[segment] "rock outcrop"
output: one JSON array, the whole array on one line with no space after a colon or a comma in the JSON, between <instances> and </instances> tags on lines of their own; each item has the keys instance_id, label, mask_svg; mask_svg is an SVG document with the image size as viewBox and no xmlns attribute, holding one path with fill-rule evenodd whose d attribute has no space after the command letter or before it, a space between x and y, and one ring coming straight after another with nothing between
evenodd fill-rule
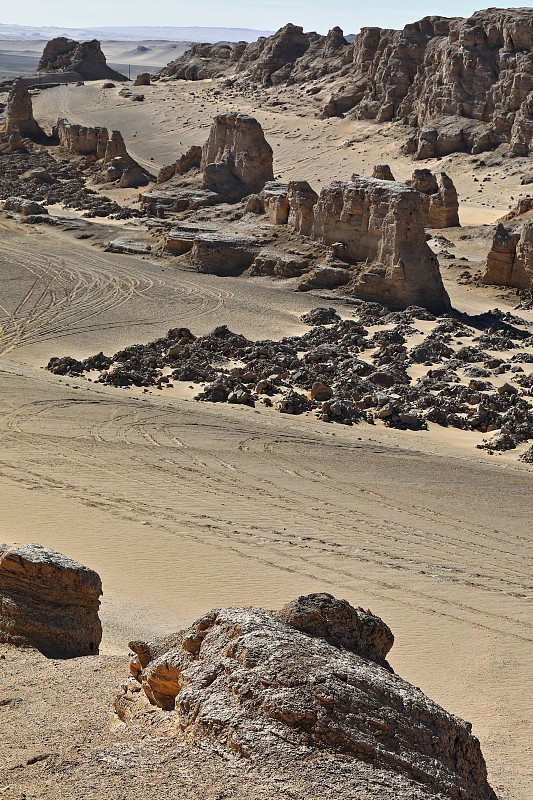
<instances>
[{"instance_id":1,"label":"rock outcrop","mask_svg":"<svg viewBox=\"0 0 533 800\"><path fill-rule=\"evenodd\" d=\"M389 165L387 164L374 165L372 177L380 180L395 181L395 178Z\"/></svg>"},{"instance_id":2,"label":"rock outcrop","mask_svg":"<svg viewBox=\"0 0 533 800\"><path fill-rule=\"evenodd\" d=\"M193 170L199 170L201 165L202 153L202 148L198 146L191 146L188 151L184 154L173 164L162 167L158 175L157 180L157 184L165 183L176 175L182 175Z\"/></svg>"},{"instance_id":3,"label":"rock outcrop","mask_svg":"<svg viewBox=\"0 0 533 800\"><path fill-rule=\"evenodd\" d=\"M486 766L478 744L469 724L443 710L420 691L397 676L383 660L394 640L389 629L378 617L323 593L300 598L277 613L254 608L214 610L172 639L132 643L131 678L115 701L116 712L123 721L150 719L150 728L168 722L175 736L187 737L246 758L251 770L265 763L276 765L276 774L284 777L299 764L314 763L318 757L332 779L356 787L361 796L384 800L393 796L413 800L496 800L487 780Z\"/></svg>"},{"instance_id":4,"label":"rock outcrop","mask_svg":"<svg viewBox=\"0 0 533 800\"><path fill-rule=\"evenodd\" d=\"M408 145L408 151L420 158L440 157L454 152L478 153L508 142L515 155L526 156L533 150L533 10L529 8L504 9L490 8L463 19L430 16L406 26L401 31L371 27L363 28L351 43L337 27L323 37L288 23L272 36L247 45L241 43L222 52L220 47L195 46L161 72L160 77L193 78L226 75L245 85L303 85L321 96L325 117L349 113L356 118L383 122L399 120L417 129ZM325 95L326 87L331 87L329 95Z\"/></svg>"},{"instance_id":5,"label":"rock outcrop","mask_svg":"<svg viewBox=\"0 0 533 800\"><path fill-rule=\"evenodd\" d=\"M58 37L47 42L37 68L38 73L76 73L83 80L112 80L123 81L127 78L108 66L99 41L95 40L83 42L79 42L63 37Z\"/></svg>"},{"instance_id":6,"label":"rock outcrop","mask_svg":"<svg viewBox=\"0 0 533 800\"><path fill-rule=\"evenodd\" d=\"M59 119L56 128L60 146L67 152L72 155L93 156L95 160L103 160L106 154L106 150L109 140L109 135L108 131L105 127L93 126L83 126L78 124L74 124L65 119Z\"/></svg>"},{"instance_id":7,"label":"rock outcrop","mask_svg":"<svg viewBox=\"0 0 533 800\"><path fill-rule=\"evenodd\" d=\"M287 199L289 207L289 212L287 222L290 229L296 233L307 236L311 236L314 220L314 209L318 199L318 195L306 181L291 181L288 186Z\"/></svg>"},{"instance_id":8,"label":"rock outcrop","mask_svg":"<svg viewBox=\"0 0 533 800\"><path fill-rule=\"evenodd\" d=\"M233 112L219 115L214 119L208 139L202 150L201 169L203 173L203 184L205 189L216 192L226 198L239 198L260 191L267 181L273 180L273 156L271 146L266 142L262 128L256 119L246 114Z\"/></svg>"},{"instance_id":9,"label":"rock outcrop","mask_svg":"<svg viewBox=\"0 0 533 800\"><path fill-rule=\"evenodd\" d=\"M71 155L78 155L84 157L85 161L100 163L103 169L98 178L104 182L115 182L121 188L137 188L148 184L150 176L128 153L124 140L120 131L115 130L110 133L106 128L95 126L84 126L70 123L67 119L59 119L54 131L62 148Z\"/></svg>"},{"instance_id":10,"label":"rock outcrop","mask_svg":"<svg viewBox=\"0 0 533 800\"><path fill-rule=\"evenodd\" d=\"M421 194L403 184L369 178L356 178L351 182L336 181L322 190L314 210L313 238L328 245L336 245L337 255L341 254L343 260L364 265L349 286L349 290L359 298L382 303L393 309L405 308L411 305L419 305L438 313L449 310L450 302L441 278L436 258L427 244L424 227L424 200Z\"/></svg>"},{"instance_id":11,"label":"rock outcrop","mask_svg":"<svg viewBox=\"0 0 533 800\"><path fill-rule=\"evenodd\" d=\"M0 642L34 647L50 658L69 658L98 654L102 633L98 612L102 590L101 582L97 573L59 553L36 544L9 547L0 544Z\"/></svg>"},{"instance_id":12,"label":"rock outcrop","mask_svg":"<svg viewBox=\"0 0 533 800\"><path fill-rule=\"evenodd\" d=\"M522 227L511 228L500 223L496 229L492 246L487 258L486 268L482 278L483 283L511 287L519 289L533 290L533 220L527 220Z\"/></svg>"},{"instance_id":13,"label":"rock outcrop","mask_svg":"<svg viewBox=\"0 0 533 800\"><path fill-rule=\"evenodd\" d=\"M457 192L453 180L443 171L436 176L429 169L418 169L414 171L412 179L405 183L423 194L426 199L424 223L428 228L446 228L459 226L459 204Z\"/></svg>"},{"instance_id":14,"label":"rock outcrop","mask_svg":"<svg viewBox=\"0 0 533 800\"><path fill-rule=\"evenodd\" d=\"M8 96L6 115L5 135L10 136L18 136L29 139L36 142L43 142L48 138L33 117L33 109L31 96L26 86L22 80L16 79Z\"/></svg>"},{"instance_id":15,"label":"rock outcrop","mask_svg":"<svg viewBox=\"0 0 533 800\"><path fill-rule=\"evenodd\" d=\"M140 86L149 86L151 83L151 75L148 71L144 73L139 73L136 77L133 85L137 87Z\"/></svg>"}]
</instances>

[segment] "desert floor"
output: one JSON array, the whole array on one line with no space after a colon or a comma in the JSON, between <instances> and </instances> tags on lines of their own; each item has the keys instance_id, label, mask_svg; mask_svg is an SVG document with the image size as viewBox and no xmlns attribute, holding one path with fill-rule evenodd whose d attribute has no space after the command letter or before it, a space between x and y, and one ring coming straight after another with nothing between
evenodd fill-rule
<instances>
[{"instance_id":1,"label":"desert floor","mask_svg":"<svg viewBox=\"0 0 533 800\"><path fill-rule=\"evenodd\" d=\"M481 436L434 427L423 433L391 431L379 425L330 426L309 417L292 418L266 410L196 403L189 392L119 390L50 374L42 369L52 355L84 356L155 338L173 326L186 325L199 335L222 323L251 337L274 338L305 330L298 315L325 302L266 279L225 279L178 270L170 260L112 255L55 227L19 225L0 218L1 304L12 319L10 339L0 343L0 541L35 541L58 549L99 571L103 581L104 656L123 656L126 673L127 640L181 628L212 607L253 604L275 609L299 593L326 590L382 615L397 637L390 659L395 670L451 711L471 721L488 763L490 781L502 800L529 800L533 796L531 726L532 722L531 507L533 471L511 453L493 457L475 448ZM59 117L121 129L131 154L152 169L172 161L190 145L204 142L213 113L230 108L253 112L262 123L275 154L275 172L284 179L305 178L316 188L333 179L371 171L373 164L388 160L397 178L406 179L417 165L397 153L406 130L340 120L322 121L313 116L313 107L293 100L284 111L264 98L214 96L212 82L147 86L145 103L133 103L96 84L47 90L34 98L35 117L49 126ZM481 169L467 156L456 156L426 165L448 170L461 192L463 225L472 225L470 239L455 238L475 269L489 249L489 227L525 191L511 163L488 155ZM493 290L459 285L451 270L444 277L456 308L467 311L514 307L516 297ZM112 695L99 698L103 708L111 705ZM350 316L349 308L338 302L340 315ZM519 314L533 321L532 311Z\"/></svg>"}]
</instances>

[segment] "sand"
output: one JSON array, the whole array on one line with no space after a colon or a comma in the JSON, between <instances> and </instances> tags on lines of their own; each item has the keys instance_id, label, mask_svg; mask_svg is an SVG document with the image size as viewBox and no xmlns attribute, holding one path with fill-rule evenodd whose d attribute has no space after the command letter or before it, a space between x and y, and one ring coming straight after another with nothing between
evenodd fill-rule
<instances>
[{"instance_id":1,"label":"sand","mask_svg":"<svg viewBox=\"0 0 533 800\"><path fill-rule=\"evenodd\" d=\"M178 629L214 606L255 604L276 608L301 592L326 590L380 614L396 634L392 667L449 710L471 721L488 763L490 779L502 800L529 800L533 793L531 739L533 700L527 690L533 665L531 501L533 471L510 453L495 458L475 448L481 436L431 426L428 433L401 432L364 424L350 428L324 425L312 417L290 418L262 409L198 404L185 394L116 389L47 373L42 367L52 355L85 356L157 337L173 326L186 325L199 335L222 323L250 337L273 338L306 330L298 316L321 302L314 296L286 291L282 284L266 280L225 279L178 270L170 260L113 255L56 228L24 226L0 219L2 305L13 314L0 346L0 541L36 541L62 551L98 570L103 580L104 654L126 658L128 639ZM39 122L51 125L58 117L121 129L131 153L146 166L170 163L191 144L203 143L213 113L232 107L257 114L274 149L276 174L284 178L307 178L316 189L332 179L370 170L374 163L389 161L398 179L407 178L416 165L398 153L406 129L313 118L312 107L295 103L285 113L249 97L228 102L212 96L212 82L148 86L145 103L132 103L98 84L54 89L35 96L34 109ZM469 157L452 156L437 163L453 177L465 202L462 224L478 226L447 233L475 271L489 248L491 223L520 196L519 176L510 174L507 165L475 168ZM511 309L517 298L493 288L480 289L457 283L458 271L447 268L443 276L456 308L473 313L497 306ZM482 198L473 197L479 175L495 175L500 168L502 177L486 183ZM334 302L342 316L350 316L347 307ZM29 289L31 299L15 311ZM532 312L518 312L532 322Z\"/></svg>"}]
</instances>

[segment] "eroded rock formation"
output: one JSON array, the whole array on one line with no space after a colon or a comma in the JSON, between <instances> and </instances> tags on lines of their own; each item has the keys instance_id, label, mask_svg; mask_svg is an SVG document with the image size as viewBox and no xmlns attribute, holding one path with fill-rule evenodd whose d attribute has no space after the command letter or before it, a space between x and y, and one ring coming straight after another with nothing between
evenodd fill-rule
<instances>
[{"instance_id":1,"label":"eroded rock formation","mask_svg":"<svg viewBox=\"0 0 533 800\"><path fill-rule=\"evenodd\" d=\"M102 633L98 612L102 590L101 582L97 573L59 553L36 544L28 544L11 547L0 545L0 641L18 645L32 646L50 658L68 658L98 654Z\"/></svg>"},{"instance_id":2,"label":"eroded rock formation","mask_svg":"<svg viewBox=\"0 0 533 800\"><path fill-rule=\"evenodd\" d=\"M173 164L162 167L158 175L157 180L157 184L165 183L176 175L182 175L196 169L200 169L202 154L202 148L198 146L191 146L188 151L184 154Z\"/></svg>"},{"instance_id":3,"label":"eroded rock formation","mask_svg":"<svg viewBox=\"0 0 533 800\"><path fill-rule=\"evenodd\" d=\"M178 78L232 76L232 80L261 86L303 84L322 98L324 117L349 113L355 117L383 122L400 120L417 128L407 148L419 158L439 157L458 151L478 153L508 141L514 154L525 156L533 150L533 10L528 8L504 9L491 8L466 18L427 17L398 31L373 27L363 28L351 43L337 27L323 37L288 23L272 36L247 45L241 43L222 52L219 47L195 46L161 72L160 76Z\"/></svg>"},{"instance_id":4,"label":"eroded rock formation","mask_svg":"<svg viewBox=\"0 0 533 800\"><path fill-rule=\"evenodd\" d=\"M65 119L59 119L57 123L57 134L60 146L69 153L73 155L92 156L97 160L102 160L105 156L107 147L109 140L109 135L108 131L105 127L89 126L83 126L78 124L74 124Z\"/></svg>"},{"instance_id":5,"label":"eroded rock formation","mask_svg":"<svg viewBox=\"0 0 533 800\"><path fill-rule=\"evenodd\" d=\"M116 182L120 188L135 188L148 185L150 176L128 153L124 140L120 131L115 130L110 133L106 128L95 126L84 126L71 123L64 119L59 119L55 129L60 145L68 154L83 156L87 161L101 162L102 170L99 179L105 182Z\"/></svg>"},{"instance_id":6,"label":"eroded rock formation","mask_svg":"<svg viewBox=\"0 0 533 800\"><path fill-rule=\"evenodd\" d=\"M520 289L533 290L533 220L527 220L522 227L511 228L500 223L496 229L492 246L487 259L486 268L482 278L483 283L511 287Z\"/></svg>"},{"instance_id":7,"label":"eroded rock formation","mask_svg":"<svg viewBox=\"0 0 533 800\"><path fill-rule=\"evenodd\" d=\"M267 181L273 180L273 160L272 149L265 139L262 128L258 121L249 115L234 112L219 115L214 119L208 139L202 150L201 169L203 173L203 184L205 189L215 192L227 198L238 198L261 190Z\"/></svg>"},{"instance_id":8,"label":"eroded rock formation","mask_svg":"<svg viewBox=\"0 0 533 800\"><path fill-rule=\"evenodd\" d=\"M395 178L389 165L387 164L374 165L372 177L381 180L395 181Z\"/></svg>"},{"instance_id":9,"label":"eroded rock formation","mask_svg":"<svg viewBox=\"0 0 533 800\"><path fill-rule=\"evenodd\" d=\"M132 650L130 683L119 695L114 705L121 720L150 718L151 729L168 717L176 736L194 737L247 758L251 766L267 761L283 771L288 760L294 770L294 759L311 760L321 752L324 762L334 755L330 768L338 781L340 768L346 781L363 794L381 800L392 797L416 799L447 798L466 800L495 800L477 739L472 734L470 725L440 708L420 691L395 675L384 659L394 640L390 631L380 618L323 593L297 599L278 613L253 608L213 610L173 639L129 643Z\"/></svg>"},{"instance_id":10,"label":"eroded rock formation","mask_svg":"<svg viewBox=\"0 0 533 800\"><path fill-rule=\"evenodd\" d=\"M16 79L8 95L5 131L6 136L18 136L31 139L33 141L42 142L47 139L46 135L35 120L33 114L33 109L31 96L26 86L22 80Z\"/></svg>"},{"instance_id":11,"label":"eroded rock formation","mask_svg":"<svg viewBox=\"0 0 533 800\"><path fill-rule=\"evenodd\" d=\"M402 184L368 178L356 178L351 182L336 181L322 191L314 209L313 238L330 245L341 244L336 253L344 260L364 265L349 285L349 290L362 299L381 302L393 309L405 308L410 305L420 305L436 312L442 312L450 309L450 302L442 282L436 258L427 244L423 223L424 201L420 193Z\"/></svg>"},{"instance_id":12,"label":"eroded rock formation","mask_svg":"<svg viewBox=\"0 0 533 800\"><path fill-rule=\"evenodd\" d=\"M416 169L412 178L407 184L424 195L425 202L424 206L425 210L424 223L428 228L446 228L459 226L459 204L457 192L453 180L443 171L436 176L429 169Z\"/></svg>"},{"instance_id":13,"label":"eroded rock formation","mask_svg":"<svg viewBox=\"0 0 533 800\"><path fill-rule=\"evenodd\" d=\"M98 40L79 42L63 37L58 37L47 42L37 68L38 73L75 73L83 80L126 80L126 77L109 67Z\"/></svg>"}]
</instances>

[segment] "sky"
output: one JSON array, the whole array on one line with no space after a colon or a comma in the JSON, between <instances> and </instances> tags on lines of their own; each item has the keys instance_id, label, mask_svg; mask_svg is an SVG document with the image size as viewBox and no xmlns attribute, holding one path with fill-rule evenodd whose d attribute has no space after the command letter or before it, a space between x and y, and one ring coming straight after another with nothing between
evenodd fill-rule
<instances>
[{"instance_id":1,"label":"sky","mask_svg":"<svg viewBox=\"0 0 533 800\"><path fill-rule=\"evenodd\" d=\"M10 2L0 13L0 23L34 26L90 27L126 25L196 26L231 27L276 30L288 21L303 26L305 30L315 30L323 34L336 24L347 34L357 32L362 26L399 27L428 15L467 16L480 8L495 5L499 7L533 7L533 2L504 3L462 0L375 0L369 4L355 0L263 0L256 2L248 0L160 0L92 0L87 3L77 3L72 0L26 0L20 5Z\"/></svg>"}]
</instances>

